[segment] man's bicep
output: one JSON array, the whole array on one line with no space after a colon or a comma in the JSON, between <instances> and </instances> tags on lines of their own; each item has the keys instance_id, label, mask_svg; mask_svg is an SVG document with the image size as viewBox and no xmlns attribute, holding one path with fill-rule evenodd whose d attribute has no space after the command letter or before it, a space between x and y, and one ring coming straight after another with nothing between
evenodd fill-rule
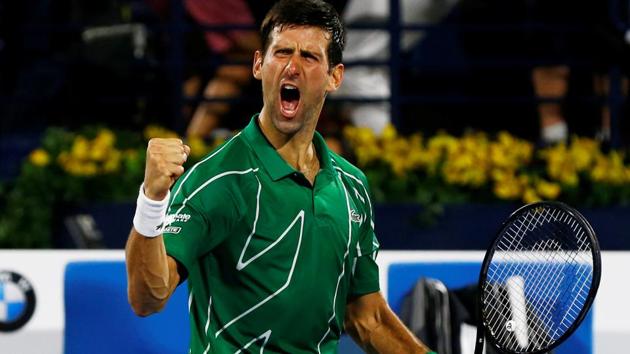
<instances>
[{"instance_id":1,"label":"man's bicep","mask_svg":"<svg viewBox=\"0 0 630 354\"><path fill-rule=\"evenodd\" d=\"M349 314L356 316L368 316L371 314L376 315L380 309L388 306L383 296L380 291L373 292L364 294L351 297L347 305L347 309L353 311L348 311Z\"/></svg>"}]
</instances>

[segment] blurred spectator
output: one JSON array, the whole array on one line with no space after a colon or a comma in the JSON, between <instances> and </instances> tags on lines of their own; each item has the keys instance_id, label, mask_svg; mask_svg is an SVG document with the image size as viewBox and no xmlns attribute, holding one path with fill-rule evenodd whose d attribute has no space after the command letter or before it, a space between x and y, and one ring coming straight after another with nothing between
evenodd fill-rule
<instances>
[{"instance_id":1,"label":"blurred spectator","mask_svg":"<svg viewBox=\"0 0 630 354\"><path fill-rule=\"evenodd\" d=\"M532 80L536 96L561 100L568 96L572 76L582 68L572 68L571 64L576 58L587 62L586 68L592 75L588 80L591 86L590 90L594 95L607 99L610 85L607 74L612 66L627 65L630 60L630 48L624 40L624 33L614 27L611 16L616 15L610 11L611 1L590 1L578 3L566 0L556 0L554 1L537 1L531 4L533 20L548 24L560 23L574 26L579 25L584 26L584 32L572 32L541 35L534 37L538 44L538 54L544 47L546 55L551 55L554 61L560 64L538 66L533 69ZM541 138L544 142L551 143L564 140L568 137L569 131L582 135L595 135L602 140L606 141L610 140L610 110L606 102L593 110L591 119L572 119L565 105L561 102L544 102L537 105L540 118Z\"/></svg>"},{"instance_id":2,"label":"blurred spectator","mask_svg":"<svg viewBox=\"0 0 630 354\"><path fill-rule=\"evenodd\" d=\"M244 0L215 0L211 1L191 0L185 0L184 4L188 13L199 25L254 25L254 19L247 5ZM229 30L225 32L213 31L206 31L204 35L206 43L212 54L222 56L224 60L231 61L239 60L243 61L250 60L253 56L253 52L261 46L257 31ZM203 90L203 96L207 98L232 98L240 95L244 86L249 83L252 76L250 65L224 64L216 68L213 76L205 86ZM221 117L229 111L229 103L217 101L203 101L195 110L187 130L187 136L206 137L221 124ZM199 78L194 76L185 83L185 94L191 96L198 84Z\"/></svg>"},{"instance_id":3,"label":"blurred spectator","mask_svg":"<svg viewBox=\"0 0 630 354\"><path fill-rule=\"evenodd\" d=\"M608 108L593 99L585 99L586 97L605 96L608 92L606 75L612 66L623 66L625 73L630 62L630 47L624 43L624 33L613 26L609 9L611 1L529 0L518 0L507 2L499 0L462 0L460 10L463 23L484 26L493 25L508 26L502 30L484 31L462 31L463 44L467 53L480 58L504 59L515 63L513 68L487 69L481 77L484 82L499 82L501 76L517 78L523 77L513 73L523 69L529 70L528 78L535 98L544 99L536 104L533 113L539 116L537 120L519 118L514 128L524 133L527 138L538 139L545 144L564 140L571 134L590 136L596 135L606 140L610 135ZM501 87L506 92L512 83Z\"/></svg>"},{"instance_id":4,"label":"blurred spectator","mask_svg":"<svg viewBox=\"0 0 630 354\"><path fill-rule=\"evenodd\" d=\"M379 66L351 66L346 68L343 85L334 95L339 96L348 96L381 99L385 102L347 104L347 110L350 120L354 125L371 128L375 133L380 134L391 119L390 104L386 101L391 97L389 67ZM390 35L387 30L349 30L347 34L346 49L344 53L344 61L373 60L388 60L390 56ZM400 17L403 24L433 24L445 17L459 0L401 0L400 7ZM362 23L386 24L389 18L389 2L376 0L350 0L343 16L346 25ZM423 38L424 33L417 31L412 32L403 32L401 38L401 47L403 51L407 50Z\"/></svg>"}]
</instances>

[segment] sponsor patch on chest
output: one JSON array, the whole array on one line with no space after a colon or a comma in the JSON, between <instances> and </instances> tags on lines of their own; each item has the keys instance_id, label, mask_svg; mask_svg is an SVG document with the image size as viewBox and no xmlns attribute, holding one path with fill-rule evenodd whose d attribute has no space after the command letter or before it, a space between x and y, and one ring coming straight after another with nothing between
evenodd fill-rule
<instances>
[{"instance_id":1,"label":"sponsor patch on chest","mask_svg":"<svg viewBox=\"0 0 630 354\"><path fill-rule=\"evenodd\" d=\"M353 209L352 208L350 215L352 222L358 223L361 224L363 223L364 217L358 213Z\"/></svg>"}]
</instances>

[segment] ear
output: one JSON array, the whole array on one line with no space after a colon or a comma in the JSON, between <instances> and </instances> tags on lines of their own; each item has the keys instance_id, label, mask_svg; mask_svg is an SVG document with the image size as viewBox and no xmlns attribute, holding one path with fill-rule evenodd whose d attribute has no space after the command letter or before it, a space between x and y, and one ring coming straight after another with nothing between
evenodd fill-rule
<instances>
[{"instance_id":1,"label":"ear","mask_svg":"<svg viewBox=\"0 0 630 354\"><path fill-rule=\"evenodd\" d=\"M261 51L257 50L255 53L254 58L253 65L252 69L253 75L256 79L261 80L262 78L262 67L263 55Z\"/></svg>"},{"instance_id":2,"label":"ear","mask_svg":"<svg viewBox=\"0 0 630 354\"><path fill-rule=\"evenodd\" d=\"M327 88L327 92L332 92L337 90L340 86L343 80L344 75L344 71L345 69L343 64L337 64L331 71Z\"/></svg>"}]
</instances>

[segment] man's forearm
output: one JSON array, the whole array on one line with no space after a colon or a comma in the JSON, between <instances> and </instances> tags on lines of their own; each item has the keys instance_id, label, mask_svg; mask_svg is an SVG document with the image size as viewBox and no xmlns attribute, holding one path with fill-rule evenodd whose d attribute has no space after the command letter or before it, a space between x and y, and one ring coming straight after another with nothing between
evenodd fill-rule
<instances>
[{"instance_id":1,"label":"man's forearm","mask_svg":"<svg viewBox=\"0 0 630 354\"><path fill-rule=\"evenodd\" d=\"M356 302L348 306L345 326L347 331L360 346L368 353L387 354L424 354L431 351L417 339L403 324L380 296L373 296L371 300L362 302Z\"/></svg>"},{"instance_id":2,"label":"man's forearm","mask_svg":"<svg viewBox=\"0 0 630 354\"><path fill-rule=\"evenodd\" d=\"M424 354L430 351L427 347L421 344L415 337L400 321L391 311L381 314L381 321L376 327L369 331L368 335L364 342L364 348L368 353L387 354L401 354L405 353L414 354Z\"/></svg>"},{"instance_id":3,"label":"man's forearm","mask_svg":"<svg viewBox=\"0 0 630 354\"><path fill-rule=\"evenodd\" d=\"M167 256L162 236L150 238L144 237L132 228L126 247L126 260L128 283L128 295L129 301L135 313L141 316L146 316L158 311L162 308L178 284L179 278L175 262Z\"/></svg>"}]
</instances>

